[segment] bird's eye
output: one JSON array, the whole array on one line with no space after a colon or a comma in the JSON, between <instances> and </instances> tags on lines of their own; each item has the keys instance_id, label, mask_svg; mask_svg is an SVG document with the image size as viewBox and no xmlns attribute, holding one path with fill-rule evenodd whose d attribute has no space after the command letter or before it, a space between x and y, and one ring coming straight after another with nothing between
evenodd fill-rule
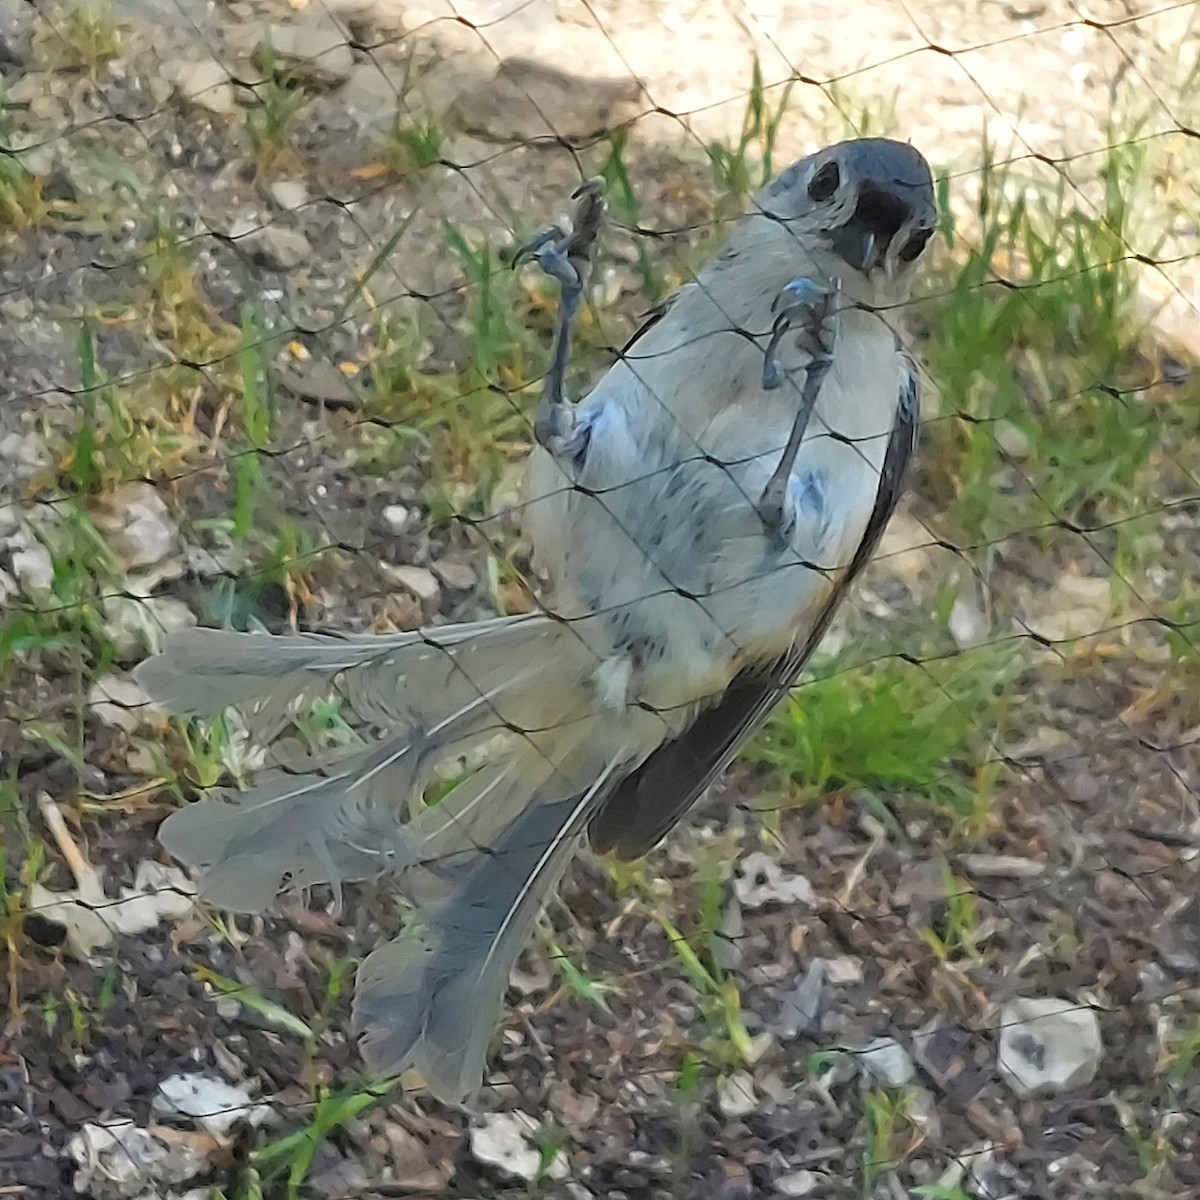
<instances>
[{"instance_id":1,"label":"bird's eye","mask_svg":"<svg viewBox=\"0 0 1200 1200\"><path fill-rule=\"evenodd\" d=\"M905 244L899 252L899 260L908 263L914 261L922 252L930 239L933 230L921 230L914 234Z\"/></svg>"},{"instance_id":2,"label":"bird's eye","mask_svg":"<svg viewBox=\"0 0 1200 1200\"><path fill-rule=\"evenodd\" d=\"M818 170L811 180L808 186L808 194L813 201L822 202L829 200L838 189L840 182L840 175L837 163L832 161L827 163Z\"/></svg>"}]
</instances>

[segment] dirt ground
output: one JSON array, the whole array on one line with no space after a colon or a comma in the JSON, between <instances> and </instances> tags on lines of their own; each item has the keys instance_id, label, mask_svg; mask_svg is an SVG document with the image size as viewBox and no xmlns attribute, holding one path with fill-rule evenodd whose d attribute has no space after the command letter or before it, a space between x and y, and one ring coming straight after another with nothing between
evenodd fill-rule
<instances>
[{"instance_id":1,"label":"dirt ground","mask_svg":"<svg viewBox=\"0 0 1200 1200\"><path fill-rule=\"evenodd\" d=\"M371 1095L348 1030L349 966L398 923L387 887L357 889L339 914L323 894L233 927L196 909L153 839L163 814L252 759L252 749L187 747L119 686L161 628L192 623L390 629L493 613L525 548L506 521L482 522L492 542L446 515L476 502L480 462L492 473L488 514L510 493L523 450L520 434L496 434L491 458L459 456L431 489L428 465L495 380L533 379L549 324L533 297L529 333L488 374L476 297L494 285L480 261L447 250L447 224L474 250L557 217L572 186L605 156L599 133L624 123L639 229L614 229L599 274L595 345L618 346L638 318L639 245L676 281L711 214L706 145L738 138L756 54L770 104L795 79L777 161L853 130L910 137L947 176L951 208L964 240L974 236L984 132L997 160L1019 159L1028 188L1063 188L1084 207L1104 204L1104 148L1151 138L1177 156L1168 182L1180 220L1135 228L1136 304L1165 362L1186 375L1200 347L1198 15L1195 3L774 3L539 0L513 5L130 2L110 54L104 20L74 21L65 9L0 0L0 64L6 95L0 137L39 178L55 219L25 222L0 208L0 751L7 876L0 913L10 1005L0 1052L0 1194L26 1198L481 1197L746 1198L772 1197L1181 1198L1200 1189L1200 717L1191 676L1167 656L1164 612L1200 587L1200 488L1186 448L1163 454L1140 528L1154 545L1117 613L1108 598L1123 569L1109 529L1076 524L968 554L943 521L939 463L923 459L912 494L830 642L901 654L936 612L946 580L981 583L946 654L970 655L1015 638L1022 654L1004 728L985 729L978 761L945 765L991 788L988 815L971 832L901 795L794 804L762 766L741 765L627 878L584 856L512 981L508 1018L476 1109L444 1109L418 1090ZM255 517L280 532L270 550L218 530L241 494L226 398L251 299L271 343L277 401ZM1050 997L1096 1020L1100 1045L1080 1079L1022 1096L997 1062L1016 999ZM81 450L69 437L87 396L111 403L93 360L135 420L120 449L126 474L85 504L103 544L65 542ZM70 846L103 875L109 905L129 886L167 899L143 924L81 953L31 884L62 894L74 885ZM376 411L362 397L397 361L381 355L383 313L403 362L420 361L428 410ZM691 937L716 904L720 929L708 948L736 990L738 1018L673 944L672 926ZM266 30L302 64L306 104L291 116L258 50ZM430 166L386 164L398 111L404 129L446 128ZM178 1075L216 1081L189 1116L163 1107ZM475 391L446 404L438 384L479 370ZM888 1062L872 1071L861 1048L886 1038Z\"/></svg>"}]
</instances>

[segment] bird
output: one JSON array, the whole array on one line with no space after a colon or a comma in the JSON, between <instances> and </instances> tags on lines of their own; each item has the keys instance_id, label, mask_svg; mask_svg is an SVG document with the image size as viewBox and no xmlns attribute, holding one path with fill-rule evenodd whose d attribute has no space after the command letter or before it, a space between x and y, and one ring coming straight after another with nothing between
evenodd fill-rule
<instances>
[{"instance_id":1,"label":"bird","mask_svg":"<svg viewBox=\"0 0 1200 1200\"><path fill-rule=\"evenodd\" d=\"M859 138L824 147L779 171L748 201L714 256L652 313L582 400L566 396L570 347L605 209L601 181L582 183L571 219L547 228L511 256L518 268L535 264L560 286L552 354L536 409L522 518L542 584L531 612L397 633L178 631L137 668L136 679L165 711L192 717L237 707L264 740L280 732L315 700L334 697L353 715L357 741L259 774L248 790L220 789L169 814L158 833L165 850L197 873L202 898L228 911L260 913L288 890L389 878L411 909L400 936L373 949L358 967L351 1021L367 1068L390 1078L413 1068L434 1097L463 1104L480 1089L511 969L581 845L625 859L645 855L684 816L797 679L895 511L915 449L919 422L918 370L896 327L939 219L931 171L920 151L897 139Z\"/></svg>"}]
</instances>

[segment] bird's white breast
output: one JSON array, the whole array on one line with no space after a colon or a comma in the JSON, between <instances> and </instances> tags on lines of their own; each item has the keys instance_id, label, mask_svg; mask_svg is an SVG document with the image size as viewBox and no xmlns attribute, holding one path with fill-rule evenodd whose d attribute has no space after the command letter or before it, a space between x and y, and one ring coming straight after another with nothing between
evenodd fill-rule
<instances>
[{"instance_id":1,"label":"bird's white breast","mask_svg":"<svg viewBox=\"0 0 1200 1200\"><path fill-rule=\"evenodd\" d=\"M598 675L607 691L626 679L632 697L666 709L680 708L707 694L719 694L744 663L778 654L806 633L860 542L875 501L882 462L896 417L902 373L894 336L880 316L856 308L843 313L833 359L789 482L797 516L787 545L765 533L756 505L790 434L797 409L803 362L785 341L779 362L797 383L764 392L760 380L772 298L792 276L784 263L760 285L757 305L739 315L761 342L723 328L708 330L676 309L633 347L638 353L615 365L577 410L590 425L590 440L580 466L566 468L538 450L532 469L527 528L552 587L549 606L570 617L597 655Z\"/></svg>"}]
</instances>

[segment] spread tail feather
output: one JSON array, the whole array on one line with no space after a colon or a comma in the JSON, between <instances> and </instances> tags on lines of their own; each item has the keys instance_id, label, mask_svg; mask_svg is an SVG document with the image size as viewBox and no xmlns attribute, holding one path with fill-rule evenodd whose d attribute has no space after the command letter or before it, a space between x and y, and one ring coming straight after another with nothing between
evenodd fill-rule
<instances>
[{"instance_id":1,"label":"spread tail feather","mask_svg":"<svg viewBox=\"0 0 1200 1200\"><path fill-rule=\"evenodd\" d=\"M382 1074L395 1074L413 1065L435 1096L445 1102L460 1102L478 1087L505 989L516 958L529 939L538 916L571 862L579 834L610 778L611 768L583 796L528 807L501 835L486 854L477 855L453 881L453 893L426 915L424 927L373 950L359 969L353 1015L363 1054L370 1067Z\"/></svg>"},{"instance_id":2,"label":"spread tail feather","mask_svg":"<svg viewBox=\"0 0 1200 1200\"><path fill-rule=\"evenodd\" d=\"M541 909L566 871L579 834L620 775L642 761L663 738L663 719L639 708L597 709L593 693L596 657L570 629L545 617L518 618L384 638L240 635L195 630L176 637L138 673L153 698L178 712L196 713L235 702L272 714L276 725L297 719L304 701L340 693L369 738L359 744L266 773L246 792L228 790L174 812L161 827L160 839L173 856L202 871L201 892L214 904L241 911L262 911L285 888L397 875L398 889L417 906L418 933L374 950L360 969L354 1012L369 1064L382 1071L416 1065L439 1096L460 1099L477 1086L509 972Z\"/></svg>"},{"instance_id":3,"label":"spread tail feather","mask_svg":"<svg viewBox=\"0 0 1200 1200\"><path fill-rule=\"evenodd\" d=\"M261 911L285 888L359 881L411 869L461 849L484 845L521 811L538 788L559 799L585 786L571 754L588 724L585 681L586 656L581 645L549 620L519 617L393 637L275 636L192 629L170 639L162 655L145 662L137 675L154 699L177 712L194 713L236 702L273 710L272 733L320 695L341 694L360 723L386 730L381 740L338 750L261 774L250 791L222 790L171 815L160 829L160 840L176 859L203 870L202 892L210 901L237 911ZM447 775L458 780L434 805L425 803L432 791L445 791ZM547 713L563 724L548 730Z\"/></svg>"}]
</instances>

